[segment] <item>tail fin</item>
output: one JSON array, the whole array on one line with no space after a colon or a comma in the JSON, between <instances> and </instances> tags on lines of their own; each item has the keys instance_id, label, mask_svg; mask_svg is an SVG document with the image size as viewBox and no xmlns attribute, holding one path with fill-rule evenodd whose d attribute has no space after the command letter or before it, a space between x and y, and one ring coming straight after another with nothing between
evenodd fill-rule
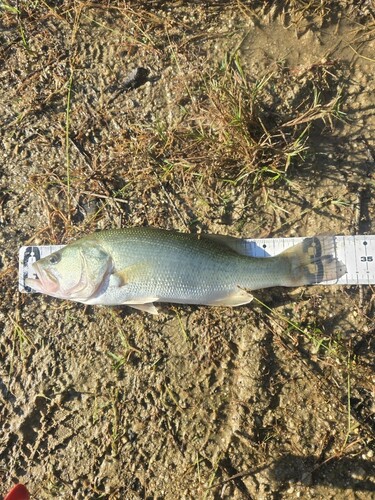
<instances>
[{"instance_id":1,"label":"tail fin","mask_svg":"<svg viewBox=\"0 0 375 500\"><path fill-rule=\"evenodd\" d=\"M345 264L340 261L336 258L335 241L333 236L317 236L304 239L301 243L294 246L281 253L279 257L287 258L290 266L290 283L286 286L297 286L315 284L325 281L333 280L337 280L347 272Z\"/></svg>"}]
</instances>

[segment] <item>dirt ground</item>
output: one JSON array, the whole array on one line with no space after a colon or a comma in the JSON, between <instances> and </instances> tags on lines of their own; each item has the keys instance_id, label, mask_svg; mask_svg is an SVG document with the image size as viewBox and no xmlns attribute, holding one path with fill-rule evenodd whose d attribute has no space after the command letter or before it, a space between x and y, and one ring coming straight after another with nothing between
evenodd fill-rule
<instances>
[{"instance_id":1,"label":"dirt ground","mask_svg":"<svg viewBox=\"0 0 375 500\"><path fill-rule=\"evenodd\" d=\"M301 236L318 234L375 234L375 151L375 8L372 0L259 2L255 1L112 1L8 1L0 3L0 289L0 494L5 494L16 481L25 483L34 499L188 499L375 498L375 426L374 287L319 286L255 292L260 301L236 309L164 305L157 317L125 308L88 307L35 294L19 294L17 283L18 247L31 243L64 243L100 228L142 225L252 237Z\"/></svg>"}]
</instances>

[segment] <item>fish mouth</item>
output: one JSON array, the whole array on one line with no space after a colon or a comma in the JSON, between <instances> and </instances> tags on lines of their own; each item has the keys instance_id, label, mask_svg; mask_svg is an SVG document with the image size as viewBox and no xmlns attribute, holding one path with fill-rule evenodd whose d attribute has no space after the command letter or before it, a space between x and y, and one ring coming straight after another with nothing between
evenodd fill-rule
<instances>
[{"instance_id":1,"label":"fish mouth","mask_svg":"<svg viewBox=\"0 0 375 500\"><path fill-rule=\"evenodd\" d=\"M49 271L41 268L37 261L31 266L36 274L36 279L31 279L29 278L25 280L27 285L39 292L43 292L49 294L57 292L59 288L59 284L56 277Z\"/></svg>"}]
</instances>

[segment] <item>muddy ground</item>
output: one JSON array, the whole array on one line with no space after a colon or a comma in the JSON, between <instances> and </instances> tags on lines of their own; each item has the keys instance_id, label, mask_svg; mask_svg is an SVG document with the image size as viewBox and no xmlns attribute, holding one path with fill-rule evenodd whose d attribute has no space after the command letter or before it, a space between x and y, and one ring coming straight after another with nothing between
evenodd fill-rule
<instances>
[{"instance_id":1,"label":"muddy ground","mask_svg":"<svg viewBox=\"0 0 375 500\"><path fill-rule=\"evenodd\" d=\"M21 244L64 243L96 229L147 224L193 232L207 231L245 237L302 236L318 233L353 234L375 232L374 190L375 122L375 9L372 1L260 2L251 1L161 2L9 1L0 4L0 235L1 243L0 362L0 493L4 494L15 482L24 482L35 499L229 498L233 499L326 498L372 499L375 491L374 288L321 286L260 291L254 295L268 307L255 303L235 309L162 305L159 317L124 308L87 307L43 296L18 293L17 252Z\"/></svg>"}]
</instances>

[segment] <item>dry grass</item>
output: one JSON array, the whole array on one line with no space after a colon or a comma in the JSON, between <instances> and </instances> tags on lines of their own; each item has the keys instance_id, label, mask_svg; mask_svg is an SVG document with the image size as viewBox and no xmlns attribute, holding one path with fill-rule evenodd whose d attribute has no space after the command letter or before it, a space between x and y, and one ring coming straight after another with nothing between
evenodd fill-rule
<instances>
[{"instance_id":1,"label":"dry grass","mask_svg":"<svg viewBox=\"0 0 375 500\"><path fill-rule=\"evenodd\" d=\"M129 51L134 44L156 52L168 54L178 69L180 53L190 38L189 29L184 38L171 40L171 32L184 24L179 18L163 21L160 15L141 7L114 2L109 11L88 2L65 2L58 7L43 1L32 4L20 2L16 11L3 3L7 22L24 26L22 44L27 44L27 34L36 29L38 20L53 18L69 35L70 44L62 75L53 75L58 88L44 93L24 107L16 120L8 126L17 128L52 106L65 109L65 116L58 114L59 125L53 126L51 139L65 145L65 170L34 174L32 183L44 206L50 230L46 235L54 241L72 233L71 226L77 223L90 201L97 205L89 218L83 217L85 225L80 230L88 231L101 221L105 224L108 210L112 212L108 220L111 225L126 207L129 196L146 199L161 189L168 203L176 205L174 211L183 227L190 226L173 199L180 192L201 197L203 205L229 203L231 195L225 186L246 186L267 203L270 198L268 190L273 185L286 187L309 154L309 136L311 125L319 121L332 128L336 120L345 117L340 105L344 98L344 90L341 85L342 69L335 61L325 61L298 74L281 63L256 80L246 72L238 52L229 53L219 66L197 75L196 70L177 81L183 98L172 104L175 118L171 124L162 119L146 126L132 120L110 140L93 143L94 136L83 131L98 131L98 121L105 129L110 121L116 119L111 108L111 93L96 96L102 105L94 110L79 102L81 82L78 68L83 64L76 49L80 34L94 19L95 10L114 16L130 29ZM290 2L282 7L298 26L306 19L328 19L332 8L332 2ZM239 3L239 7L252 17L256 16L257 2ZM39 84L41 67L27 83L36 88ZM54 52L49 62L52 75L58 67ZM99 23L105 32L114 32L105 18ZM263 9L279 12L270 1ZM212 1L210 15L215 15L218 3ZM154 7L163 8L159 2L153 2Z\"/></svg>"}]
</instances>

